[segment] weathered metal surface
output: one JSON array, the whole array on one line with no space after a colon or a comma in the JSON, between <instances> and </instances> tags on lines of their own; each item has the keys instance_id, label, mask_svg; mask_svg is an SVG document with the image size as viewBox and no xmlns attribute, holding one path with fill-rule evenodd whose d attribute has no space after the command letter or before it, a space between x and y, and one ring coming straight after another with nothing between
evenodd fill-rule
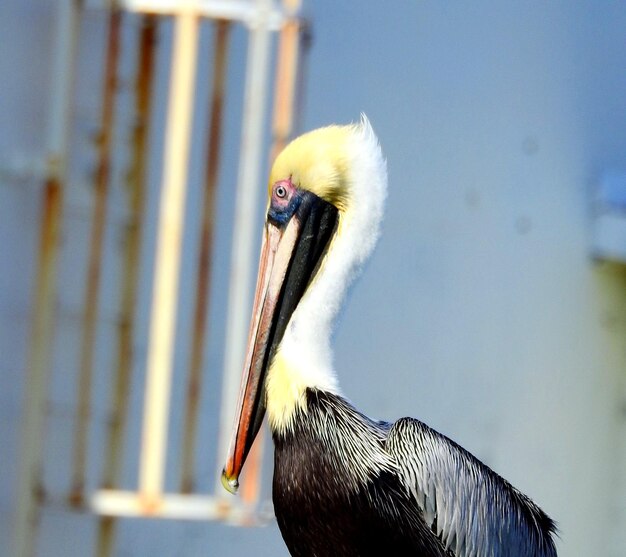
<instances>
[{"instance_id":1,"label":"weathered metal surface","mask_svg":"<svg viewBox=\"0 0 626 557\"><path fill-rule=\"evenodd\" d=\"M81 507L84 502L85 475L87 464L87 446L90 422L94 357L101 277L103 248L107 214L111 161L111 151L114 122L114 112L117 84L117 69L120 50L120 34L122 18L122 12L116 9L112 9L109 16L107 44L103 81L102 110L99 135L97 139L98 160L95 174L93 203L91 219L91 232L81 331L82 331L79 376L77 384L77 415L75 423L72 468L71 490L68 496L68 502L75 507Z\"/></svg>"},{"instance_id":2,"label":"weathered metal surface","mask_svg":"<svg viewBox=\"0 0 626 557\"><path fill-rule=\"evenodd\" d=\"M142 233L145 217L145 207L149 129L152 110L152 91L154 79L158 28L157 17L153 15L142 15L138 39L138 56L135 81L135 116L131 147L131 161L128 176L128 222L124 232L120 306L117 333L117 347L116 366L113 377L107 437L102 480L102 489L111 489L119 486L123 456L123 446L128 416L135 338L135 315L138 292ZM115 516L105 516L100 519L98 530L97 553L99 557L112 556L115 532Z\"/></svg>"},{"instance_id":3,"label":"weathered metal surface","mask_svg":"<svg viewBox=\"0 0 626 557\"><path fill-rule=\"evenodd\" d=\"M194 12L182 10L175 18L168 107L165 137L164 166L159 211L153 293L150 325L139 478L139 490L146 501L159 500L163 491L168 431L168 425L179 279L186 192L191 122L198 42L199 18Z\"/></svg>"},{"instance_id":4,"label":"weathered metal surface","mask_svg":"<svg viewBox=\"0 0 626 557\"><path fill-rule=\"evenodd\" d=\"M195 456L199 400L202 388L202 373L207 323L212 255L213 231L215 224L215 199L220 162L224 96L227 68L228 40L231 23L225 21L216 21L215 27L212 85L210 105L209 131L204 193L202 209L200 241L191 345L191 352L186 398L181 471L181 492L192 493L195 482Z\"/></svg>"},{"instance_id":5,"label":"weathered metal surface","mask_svg":"<svg viewBox=\"0 0 626 557\"><path fill-rule=\"evenodd\" d=\"M26 374L19 485L17 510L15 520L15 554L19 557L31 557L35 550L38 533L39 504L45 495L45 488L42 483L43 464L42 459L44 442L47 386L50 359L54 335L56 291L56 271L60 246L67 152L70 118L74 90L73 79L76 62L79 13L77 4L72 0L58 2L52 82L50 89L50 109L47 130L47 176L43 188L43 205L33 301L32 330Z\"/></svg>"},{"instance_id":6,"label":"weathered metal surface","mask_svg":"<svg viewBox=\"0 0 626 557\"><path fill-rule=\"evenodd\" d=\"M300 22L294 18L286 21L280 32L275 83L273 126L273 142L271 154L272 161L285 146L293 131L293 120L294 106L297 81L297 63L299 58L300 36Z\"/></svg>"}]
</instances>

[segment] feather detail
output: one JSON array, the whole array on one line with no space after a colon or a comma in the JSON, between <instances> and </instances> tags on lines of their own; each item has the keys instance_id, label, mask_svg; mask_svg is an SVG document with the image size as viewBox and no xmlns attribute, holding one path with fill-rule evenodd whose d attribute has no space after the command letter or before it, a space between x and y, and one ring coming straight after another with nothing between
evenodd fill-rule
<instances>
[{"instance_id":1,"label":"feather detail","mask_svg":"<svg viewBox=\"0 0 626 557\"><path fill-rule=\"evenodd\" d=\"M553 538L556 529L554 523L536 504L459 445L415 419L404 418L393 424L387 439L387 450L395 457L407 488L413 495L427 523L433 527L446 546L458 557L556 557L556 551Z\"/></svg>"}]
</instances>

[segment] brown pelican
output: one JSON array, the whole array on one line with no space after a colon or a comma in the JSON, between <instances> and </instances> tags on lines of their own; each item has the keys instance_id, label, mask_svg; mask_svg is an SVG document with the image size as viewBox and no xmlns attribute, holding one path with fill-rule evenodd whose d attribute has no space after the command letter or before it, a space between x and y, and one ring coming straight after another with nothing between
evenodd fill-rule
<instances>
[{"instance_id":1,"label":"brown pelican","mask_svg":"<svg viewBox=\"0 0 626 557\"><path fill-rule=\"evenodd\" d=\"M325 127L306 134L291 142L276 159L269 179L269 199L237 417L222 480L227 490L236 492L239 474L266 412L275 445L273 499L278 524L289 551L295 556L369 556L555 557L554 522L532 501L459 445L416 419L404 418L392 423L376 422L361 413L340 393L332 363L330 340L334 321L347 288L374 247L378 235L386 191L386 166L376 137L365 116L358 125Z\"/></svg>"}]
</instances>

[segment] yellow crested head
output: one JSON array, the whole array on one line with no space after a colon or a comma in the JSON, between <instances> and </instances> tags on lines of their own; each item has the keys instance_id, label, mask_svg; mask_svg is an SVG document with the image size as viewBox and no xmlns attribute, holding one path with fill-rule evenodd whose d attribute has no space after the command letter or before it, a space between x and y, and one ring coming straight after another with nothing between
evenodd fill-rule
<instances>
[{"instance_id":1,"label":"yellow crested head","mask_svg":"<svg viewBox=\"0 0 626 557\"><path fill-rule=\"evenodd\" d=\"M338 209L337 225L315 272L291 316L282 338L270 364L266 380L266 403L269 420L274 432L291 428L298 408L306 412L306 389L311 388L338 393L338 386L333 368L330 341L333 324L346 291L374 247L380 229L387 184L386 164L376 137L366 117L362 116L358 124L343 126L332 125L309 132L292 141L277 157L270 174L270 196L274 196L278 182L288 181L299 189L308 191ZM306 229L312 239L317 232L313 229Z\"/></svg>"},{"instance_id":2,"label":"yellow crested head","mask_svg":"<svg viewBox=\"0 0 626 557\"><path fill-rule=\"evenodd\" d=\"M293 184L302 189L310 191L319 197L331 203L341 211L345 211L349 202L351 181L350 168L352 163L355 140L362 131L362 125L350 125L344 126L332 125L309 132L292 141L277 157L271 170L269 185L270 190L277 181L290 178Z\"/></svg>"}]
</instances>

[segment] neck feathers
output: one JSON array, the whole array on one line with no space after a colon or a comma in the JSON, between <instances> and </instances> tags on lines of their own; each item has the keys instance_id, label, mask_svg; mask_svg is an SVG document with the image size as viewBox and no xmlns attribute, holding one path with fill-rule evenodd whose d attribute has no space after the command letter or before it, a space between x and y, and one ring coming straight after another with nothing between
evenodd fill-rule
<instances>
[{"instance_id":1,"label":"neck feathers","mask_svg":"<svg viewBox=\"0 0 626 557\"><path fill-rule=\"evenodd\" d=\"M386 167L377 139L367 119L363 116L360 124L343 128L345 140L341 145L342 152L338 158L343 162L341 171L345 174L339 181L344 191L332 193L345 201L339 209L338 225L317 273L294 312L286 329L283 339L271 364L266 384L268 416L271 426L276 432L291 427L296 408L306 409L306 389L311 388L334 393L340 392L334 372L330 342L335 321L347 291L370 254L378 238L386 193L387 178ZM300 184L306 189L309 184Z\"/></svg>"}]
</instances>

